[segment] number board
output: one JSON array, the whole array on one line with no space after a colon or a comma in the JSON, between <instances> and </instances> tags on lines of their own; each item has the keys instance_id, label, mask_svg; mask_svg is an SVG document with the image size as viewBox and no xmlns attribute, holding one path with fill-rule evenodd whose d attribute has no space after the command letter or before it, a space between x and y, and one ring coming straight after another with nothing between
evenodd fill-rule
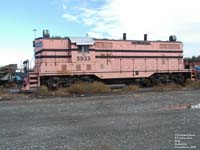
<instances>
[{"instance_id":1,"label":"number board","mask_svg":"<svg viewBox=\"0 0 200 150\"><path fill-rule=\"evenodd\" d=\"M90 61L91 57L90 59L90 56L77 56L77 61Z\"/></svg>"}]
</instances>

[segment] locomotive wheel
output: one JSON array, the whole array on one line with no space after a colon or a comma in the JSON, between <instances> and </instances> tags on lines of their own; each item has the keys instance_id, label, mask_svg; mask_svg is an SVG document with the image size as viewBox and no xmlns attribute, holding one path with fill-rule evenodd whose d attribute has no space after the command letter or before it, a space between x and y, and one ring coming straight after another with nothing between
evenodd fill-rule
<instances>
[{"instance_id":1,"label":"locomotive wheel","mask_svg":"<svg viewBox=\"0 0 200 150\"><path fill-rule=\"evenodd\" d=\"M142 78L144 79L139 80L139 84L144 87L151 87L152 85L152 84L151 80L147 78Z\"/></svg>"},{"instance_id":2,"label":"locomotive wheel","mask_svg":"<svg viewBox=\"0 0 200 150\"><path fill-rule=\"evenodd\" d=\"M182 85L183 85L185 81L185 77L181 74L177 74L175 80L176 83Z\"/></svg>"},{"instance_id":3,"label":"locomotive wheel","mask_svg":"<svg viewBox=\"0 0 200 150\"><path fill-rule=\"evenodd\" d=\"M146 87L151 87L152 85L152 81L151 83L150 79L145 79L144 83Z\"/></svg>"},{"instance_id":4,"label":"locomotive wheel","mask_svg":"<svg viewBox=\"0 0 200 150\"><path fill-rule=\"evenodd\" d=\"M57 90L59 87L59 78L53 77L55 78L51 78L47 80L47 86L49 90Z\"/></svg>"},{"instance_id":5,"label":"locomotive wheel","mask_svg":"<svg viewBox=\"0 0 200 150\"><path fill-rule=\"evenodd\" d=\"M154 75L151 77L152 86L153 85L157 85L161 84L160 75L158 74Z\"/></svg>"}]
</instances>

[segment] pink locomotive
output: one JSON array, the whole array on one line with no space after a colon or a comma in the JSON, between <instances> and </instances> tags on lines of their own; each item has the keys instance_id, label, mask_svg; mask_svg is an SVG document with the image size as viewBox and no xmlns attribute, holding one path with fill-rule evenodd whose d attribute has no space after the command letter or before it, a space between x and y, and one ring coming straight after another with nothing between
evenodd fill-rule
<instances>
[{"instance_id":1,"label":"pink locomotive","mask_svg":"<svg viewBox=\"0 0 200 150\"><path fill-rule=\"evenodd\" d=\"M28 89L32 87L38 87L41 85L46 85L51 89L55 89L61 86L68 86L73 83L84 81L88 82L93 81L100 80L107 83L126 83L124 84L138 83L146 86L162 83L170 82L183 83L186 78L191 78L191 71L184 68L183 59L183 43L176 40L176 36L170 36L169 41L147 41L147 34L144 35L144 40L126 40L126 35L124 32L122 40L100 39L96 39L88 37L77 38L75 37L68 37L64 38L56 37L50 37L48 30L44 30L42 38L36 38L33 42L35 57L35 65L33 71L27 73L27 77L23 89ZM28 61L24 61L24 65L28 68Z\"/></svg>"}]
</instances>

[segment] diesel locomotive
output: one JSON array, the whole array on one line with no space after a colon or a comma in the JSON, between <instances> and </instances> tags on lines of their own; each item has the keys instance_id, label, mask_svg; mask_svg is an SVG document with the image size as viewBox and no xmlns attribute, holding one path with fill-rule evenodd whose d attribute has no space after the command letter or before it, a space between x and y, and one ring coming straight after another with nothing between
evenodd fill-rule
<instances>
[{"instance_id":1,"label":"diesel locomotive","mask_svg":"<svg viewBox=\"0 0 200 150\"><path fill-rule=\"evenodd\" d=\"M50 37L50 34L48 30L43 30L43 37L37 38L33 41L35 63L32 71L28 71L29 64L28 60L24 62L26 77L24 82L23 89L26 90L32 87L38 87L45 84L50 89L56 89L62 86L68 86L74 83L87 81L85 82L101 81L107 83L118 83L131 84L135 83L140 85L149 86L164 83L173 82L181 84L188 78L192 78L191 70L184 68L183 57L183 42L177 41L176 36L170 36L168 41L148 41L146 33L143 40L127 40L125 32L123 34L122 39L118 40L110 39L99 39L87 37Z\"/></svg>"}]
</instances>

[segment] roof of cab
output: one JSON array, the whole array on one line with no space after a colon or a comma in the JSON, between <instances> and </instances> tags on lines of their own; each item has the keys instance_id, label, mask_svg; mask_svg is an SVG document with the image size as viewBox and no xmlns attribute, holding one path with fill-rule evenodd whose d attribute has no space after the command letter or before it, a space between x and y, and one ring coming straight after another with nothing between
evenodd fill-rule
<instances>
[{"instance_id":1,"label":"roof of cab","mask_svg":"<svg viewBox=\"0 0 200 150\"><path fill-rule=\"evenodd\" d=\"M72 43L76 43L76 45L94 45L95 42L92 38L88 37L69 37L69 39L70 39Z\"/></svg>"}]
</instances>

